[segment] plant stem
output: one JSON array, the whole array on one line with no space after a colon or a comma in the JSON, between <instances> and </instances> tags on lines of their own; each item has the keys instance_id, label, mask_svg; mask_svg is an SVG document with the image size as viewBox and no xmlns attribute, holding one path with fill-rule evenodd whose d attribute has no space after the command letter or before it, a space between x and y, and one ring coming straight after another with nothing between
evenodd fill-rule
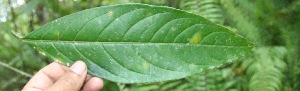
<instances>
[{"instance_id":1,"label":"plant stem","mask_svg":"<svg viewBox=\"0 0 300 91\"><path fill-rule=\"evenodd\" d=\"M8 64L1 61L0 62L0 66L2 66L14 71L15 71L15 72L30 78L32 77L32 75L23 71L9 65Z\"/></svg>"}]
</instances>

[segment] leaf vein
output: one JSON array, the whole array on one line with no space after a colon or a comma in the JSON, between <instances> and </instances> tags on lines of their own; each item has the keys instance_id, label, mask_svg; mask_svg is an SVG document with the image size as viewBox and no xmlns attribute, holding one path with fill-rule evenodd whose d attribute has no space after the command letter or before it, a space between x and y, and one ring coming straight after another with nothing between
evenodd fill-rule
<instances>
[{"instance_id":1,"label":"leaf vein","mask_svg":"<svg viewBox=\"0 0 300 91\"><path fill-rule=\"evenodd\" d=\"M59 53L65 58L69 60L69 61L73 61L71 59L66 56L61 52L60 52L54 44L54 43L51 42L51 46Z\"/></svg>"},{"instance_id":2,"label":"leaf vein","mask_svg":"<svg viewBox=\"0 0 300 91\"><path fill-rule=\"evenodd\" d=\"M183 30L178 34L177 35L174 39L173 42L174 43L177 36L187 29L190 27L188 27ZM170 33L169 31L168 33L163 40L165 42L167 40L165 40ZM196 23L190 26L191 27L192 27L196 25L199 25L199 23ZM200 23L200 25L201 25L201 24Z\"/></svg>"},{"instance_id":3,"label":"leaf vein","mask_svg":"<svg viewBox=\"0 0 300 91\"><path fill-rule=\"evenodd\" d=\"M122 35L121 42L123 39L125 35L126 37L126 35L132 27L139 23L140 22L150 17L152 17L158 15L164 14L167 13L172 13L170 12L162 12L164 13L160 12L153 15L149 16L143 18L138 21L127 30L123 36Z\"/></svg>"},{"instance_id":4,"label":"leaf vein","mask_svg":"<svg viewBox=\"0 0 300 91\"><path fill-rule=\"evenodd\" d=\"M225 32L213 32L211 33L210 33L202 38L203 41L205 38L208 38L206 37L215 33L227 33ZM214 44L215 44L215 43L214 42Z\"/></svg>"},{"instance_id":5,"label":"leaf vein","mask_svg":"<svg viewBox=\"0 0 300 91\"><path fill-rule=\"evenodd\" d=\"M179 72L174 70L164 68L154 64L155 63L152 63L144 58L134 47L133 45L132 48L135 52L136 51L135 53L141 57L139 58L141 58L149 63L153 64L152 65L157 67L163 69L174 72Z\"/></svg>"},{"instance_id":6,"label":"leaf vein","mask_svg":"<svg viewBox=\"0 0 300 91\"><path fill-rule=\"evenodd\" d=\"M108 25L104 27L104 29L101 30L97 38L97 41L99 41L100 36L105 30L106 29L107 29L108 26L110 26L110 24L114 22L117 18L122 17L122 16L131 12L138 11L136 10L145 9L143 8L139 8L125 13L124 13L121 15L115 18L110 22L107 24Z\"/></svg>"},{"instance_id":7,"label":"leaf vein","mask_svg":"<svg viewBox=\"0 0 300 91\"><path fill-rule=\"evenodd\" d=\"M164 26L173 21L175 21L181 19L191 19L187 17L183 17L185 18L179 18L173 19L167 22L156 31L155 32L151 37L150 42L153 42L154 36L160 31L164 31L162 30L161 30Z\"/></svg>"},{"instance_id":8,"label":"leaf vein","mask_svg":"<svg viewBox=\"0 0 300 91\"><path fill-rule=\"evenodd\" d=\"M200 25L208 25L206 24L202 24L196 23L198 24L195 24L187 28L181 32L175 37L173 42L175 42L179 36L185 33L186 31L187 33L187 30L195 26Z\"/></svg>"},{"instance_id":9,"label":"leaf vein","mask_svg":"<svg viewBox=\"0 0 300 91\"><path fill-rule=\"evenodd\" d=\"M114 58L103 45L101 45L102 47L105 51L104 52L109 56L118 64L123 68L125 68L127 70L131 71L131 72L143 75L147 75L147 74L140 73L125 67L125 66L118 62L117 59ZM149 76L150 75L148 75L148 76Z\"/></svg>"},{"instance_id":10,"label":"leaf vein","mask_svg":"<svg viewBox=\"0 0 300 91\"><path fill-rule=\"evenodd\" d=\"M74 42L76 40L79 34L86 25L93 20L99 18L99 17L107 14L106 12L105 14L97 16L93 18L86 23L85 22L84 26L81 27L75 36L73 40Z\"/></svg>"},{"instance_id":11,"label":"leaf vein","mask_svg":"<svg viewBox=\"0 0 300 91\"><path fill-rule=\"evenodd\" d=\"M85 56L87 55L82 54L80 50L75 46L77 45L72 44L73 46L76 50L75 51L80 55L89 61L93 63L95 62L91 61L88 57ZM118 77L122 78L123 77L115 73L110 71L111 70L108 70L106 71ZM97 65L98 67L103 68L101 66ZM125 79L124 77L123 79Z\"/></svg>"}]
</instances>

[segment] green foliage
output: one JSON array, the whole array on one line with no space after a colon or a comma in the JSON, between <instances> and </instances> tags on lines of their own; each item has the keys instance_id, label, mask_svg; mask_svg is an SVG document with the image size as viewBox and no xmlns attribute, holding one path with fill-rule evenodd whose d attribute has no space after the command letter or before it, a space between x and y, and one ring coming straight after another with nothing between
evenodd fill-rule
<instances>
[{"instance_id":1,"label":"green foliage","mask_svg":"<svg viewBox=\"0 0 300 91\"><path fill-rule=\"evenodd\" d=\"M218 91L220 90L231 91L264 90L295 91L300 91L300 55L300 40L299 36L300 32L299 28L300 24L299 18L300 12L300 0L26 0L25 4L17 4L17 0L10 0L12 3L8 3L9 0L0 0L0 21L6 22L0 24L0 61L5 64L9 64L9 67L19 69L32 75L42 67L47 64L49 60L21 42L9 33L15 31L14 33L21 36L26 34L40 27L46 23L53 20L66 15L89 8L116 4L131 3L143 3L155 5L169 6L189 11L225 26L231 30L243 36L247 39L255 42L255 47L252 54L231 64L229 64L217 69L188 77L184 79L155 83L133 84L123 84L106 81L104 91L109 91L113 90L118 91L181 91L205 90ZM0 65L0 91L19 91L29 79L29 78L6 67ZM38 63L43 65L36 65Z\"/></svg>"},{"instance_id":2,"label":"green foliage","mask_svg":"<svg viewBox=\"0 0 300 91\"><path fill-rule=\"evenodd\" d=\"M262 48L258 48L254 49L254 53L251 58L245 61L250 61L249 67L247 67L247 74L252 77L251 78L249 84L250 90L253 91L277 91L281 89L282 79L284 75L282 72L283 71L284 71L286 67L286 63L284 63L284 60L283 60L286 54L286 49L283 47L260 47Z\"/></svg>"},{"instance_id":3,"label":"green foliage","mask_svg":"<svg viewBox=\"0 0 300 91\"><path fill-rule=\"evenodd\" d=\"M261 45L262 37L261 39L259 28L251 21L250 17L247 16L247 13L243 12L240 7L235 6L235 0L220 0L221 3L223 8L226 10L226 19L229 19L231 26L233 26L239 30L238 33L246 37L246 39L248 39L252 41L257 45ZM250 2L246 0L246 1L242 3L245 3ZM250 8L253 7L252 5Z\"/></svg>"},{"instance_id":4,"label":"green foliage","mask_svg":"<svg viewBox=\"0 0 300 91\"><path fill-rule=\"evenodd\" d=\"M212 69L231 62L251 51L252 44L246 40L227 29L208 21L202 17L171 8L162 7L137 4L126 4L124 5L117 5L90 9L69 15L65 17L55 20L32 32L23 38L24 42L29 44L41 52L52 58L60 61L67 66L78 60L83 60L88 66L90 74L116 82L126 83L155 82L182 78L193 74L202 72L203 70Z\"/></svg>"},{"instance_id":5,"label":"green foliage","mask_svg":"<svg viewBox=\"0 0 300 91\"><path fill-rule=\"evenodd\" d=\"M293 2L295 3L290 4L288 7L283 8L283 11L279 14L282 14L287 17L281 17L279 21L278 22L277 21L275 26L279 26L282 33L283 39L285 42L285 46L286 46L288 51L287 54L287 61L286 59L287 66L287 70L289 71L285 71L284 74L290 74L285 76L287 77L285 78L283 83L284 85L284 90L299 90L300 88L300 73L299 68L300 70L300 62L299 64L300 55L299 57L300 51L300 36L299 38L300 31L299 29L300 21L296 20L300 18L299 13L300 15L300 0L297 0Z\"/></svg>"},{"instance_id":6,"label":"green foliage","mask_svg":"<svg viewBox=\"0 0 300 91\"><path fill-rule=\"evenodd\" d=\"M219 24L223 24L224 22L224 16L222 11L224 10L222 9L220 4L220 0L191 0L193 1L189 0L183 0L182 3L181 9L182 8L189 11L202 16L214 22Z\"/></svg>"},{"instance_id":7,"label":"green foliage","mask_svg":"<svg viewBox=\"0 0 300 91\"><path fill-rule=\"evenodd\" d=\"M6 23L0 23L0 36L4 36L0 38L1 41L0 46L0 57L1 61L0 70L0 75L1 83L0 81L1 89L11 90L12 91L16 87L21 87L25 85L25 84L31 76L30 74L32 74L38 70L43 66L47 64L41 60L44 60L43 57L38 57L42 55L40 55L31 49L31 48L24 44L9 32L12 28L9 27L8 22ZM21 90L20 88L16 88L15 90ZM40 62L37 65L36 62Z\"/></svg>"}]
</instances>

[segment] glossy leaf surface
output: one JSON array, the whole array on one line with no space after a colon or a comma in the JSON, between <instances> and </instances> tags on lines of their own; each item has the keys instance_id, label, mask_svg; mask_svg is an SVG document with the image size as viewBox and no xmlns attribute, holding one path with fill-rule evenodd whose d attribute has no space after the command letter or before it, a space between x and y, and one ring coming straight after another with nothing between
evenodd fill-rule
<instances>
[{"instance_id":1,"label":"glossy leaf surface","mask_svg":"<svg viewBox=\"0 0 300 91\"><path fill-rule=\"evenodd\" d=\"M32 32L23 38L24 42L32 46L39 51L54 59L60 60L64 65L71 65L77 60L83 60L88 66L88 72L89 74L117 82L126 83L155 82L183 78L190 75L201 72L204 70L212 69L233 61L244 55L251 50L252 44L240 36L223 27L209 21L197 15L167 7L143 5L139 4L127 4L123 5L117 5L94 8L75 13L53 21Z\"/></svg>"}]
</instances>

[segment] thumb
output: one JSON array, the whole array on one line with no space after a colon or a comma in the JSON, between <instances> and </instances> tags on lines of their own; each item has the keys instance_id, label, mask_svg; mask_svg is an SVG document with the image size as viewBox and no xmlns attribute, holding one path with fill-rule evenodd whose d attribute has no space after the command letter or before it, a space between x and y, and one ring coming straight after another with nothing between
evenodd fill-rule
<instances>
[{"instance_id":1,"label":"thumb","mask_svg":"<svg viewBox=\"0 0 300 91\"><path fill-rule=\"evenodd\" d=\"M87 74L87 69L85 63L81 61L76 61L78 62L75 62L65 74L54 83L51 87L46 90L48 91L79 91L81 88L83 84Z\"/></svg>"}]
</instances>

